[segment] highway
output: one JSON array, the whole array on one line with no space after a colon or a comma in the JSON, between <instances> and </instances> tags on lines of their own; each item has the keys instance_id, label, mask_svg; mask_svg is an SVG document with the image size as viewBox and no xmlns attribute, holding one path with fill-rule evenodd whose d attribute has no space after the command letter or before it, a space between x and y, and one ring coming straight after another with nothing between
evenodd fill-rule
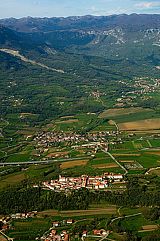
<instances>
[{"instance_id":1,"label":"highway","mask_svg":"<svg viewBox=\"0 0 160 241\"><path fill-rule=\"evenodd\" d=\"M80 157L82 158L74 158L58 159L51 160L41 161L34 161L18 162L4 162L0 163L0 166L5 166L9 165L7 166L18 165L22 165L37 164L50 164L56 162L60 162L71 161L78 160L82 160L87 158L88 160L88 157L82 157L84 158Z\"/></svg>"}]
</instances>

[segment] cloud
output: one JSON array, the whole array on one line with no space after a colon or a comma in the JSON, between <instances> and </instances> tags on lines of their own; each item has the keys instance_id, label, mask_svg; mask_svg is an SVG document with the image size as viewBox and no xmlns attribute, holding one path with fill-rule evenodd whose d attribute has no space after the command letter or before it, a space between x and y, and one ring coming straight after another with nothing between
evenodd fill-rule
<instances>
[{"instance_id":1,"label":"cloud","mask_svg":"<svg viewBox=\"0 0 160 241\"><path fill-rule=\"evenodd\" d=\"M149 2L150 1L146 1L144 2L140 2L136 4L135 3L135 7L139 8L140 9L150 9L160 7L160 2L158 1L159 2L155 1Z\"/></svg>"},{"instance_id":2,"label":"cloud","mask_svg":"<svg viewBox=\"0 0 160 241\"><path fill-rule=\"evenodd\" d=\"M88 9L88 14L99 16L106 16L118 14L123 14L128 13L129 10L128 9L118 8L111 9L107 10L108 9L104 10L106 9L90 9L92 8Z\"/></svg>"}]
</instances>

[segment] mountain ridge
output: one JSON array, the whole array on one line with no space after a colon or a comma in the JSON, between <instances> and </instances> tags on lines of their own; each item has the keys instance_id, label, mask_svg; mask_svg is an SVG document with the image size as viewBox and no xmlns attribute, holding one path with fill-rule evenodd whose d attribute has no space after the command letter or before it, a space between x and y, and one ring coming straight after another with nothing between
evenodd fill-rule
<instances>
[{"instance_id":1,"label":"mountain ridge","mask_svg":"<svg viewBox=\"0 0 160 241\"><path fill-rule=\"evenodd\" d=\"M20 32L26 32L53 31L57 30L84 29L95 29L99 28L104 29L112 28L117 26L132 29L136 27L137 30L140 29L152 28L153 26L156 28L160 26L160 14L129 14L131 15L123 14L118 15L102 16L94 16L90 15L82 16L62 17L42 18L27 17L18 19L12 18L4 19L0 19L0 24L13 29Z\"/></svg>"}]
</instances>

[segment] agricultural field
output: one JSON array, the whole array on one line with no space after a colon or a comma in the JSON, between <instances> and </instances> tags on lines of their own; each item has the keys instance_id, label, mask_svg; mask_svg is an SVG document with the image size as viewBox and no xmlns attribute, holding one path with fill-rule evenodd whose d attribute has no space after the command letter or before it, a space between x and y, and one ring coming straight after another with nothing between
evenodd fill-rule
<instances>
[{"instance_id":1,"label":"agricultural field","mask_svg":"<svg viewBox=\"0 0 160 241\"><path fill-rule=\"evenodd\" d=\"M27 153L22 153L20 152L16 154L12 154L4 160L6 161L4 162L26 162L30 160L31 160L31 158L30 153L26 152Z\"/></svg>"},{"instance_id":2,"label":"agricultural field","mask_svg":"<svg viewBox=\"0 0 160 241\"><path fill-rule=\"evenodd\" d=\"M38 182L40 181L52 178L57 178L59 173L59 165L57 164L49 164L47 165L41 164L37 165L32 165L22 166L17 169L17 167L10 166L6 167L0 167L0 189L6 188L9 186L17 185L21 183L23 181L28 179L29 180L36 183L40 183Z\"/></svg>"},{"instance_id":3,"label":"agricultural field","mask_svg":"<svg viewBox=\"0 0 160 241\"><path fill-rule=\"evenodd\" d=\"M105 173L103 172L108 172L123 173L123 171L113 160L109 155L103 152L99 151L93 156L95 157L90 157L90 159L86 160L80 160L74 161L74 158L72 161L66 162L62 162L62 165L61 163L60 167L63 171L64 169L64 173L71 173L71 175L76 175L76 172L80 174L81 175L85 174L92 175L96 175Z\"/></svg>"},{"instance_id":4,"label":"agricultural field","mask_svg":"<svg viewBox=\"0 0 160 241\"><path fill-rule=\"evenodd\" d=\"M33 219L13 221L12 226L15 228L12 230L8 231L7 235L15 240L19 240L24 241L31 240L31 241L35 240L36 237L39 237L46 231L51 227L51 223L50 219L38 218L34 219Z\"/></svg>"},{"instance_id":5,"label":"agricultural field","mask_svg":"<svg viewBox=\"0 0 160 241\"><path fill-rule=\"evenodd\" d=\"M116 215L117 211L117 210L116 206L109 206L108 204L108 207L103 205L102 207L90 207L89 210L77 210L61 211L51 210L43 211L38 213L38 216L44 216L46 215L54 217L54 216L65 217L65 218L70 217L77 217L92 216L107 215Z\"/></svg>"},{"instance_id":6,"label":"agricultural field","mask_svg":"<svg viewBox=\"0 0 160 241\"><path fill-rule=\"evenodd\" d=\"M129 153L128 156L125 152L125 155L119 155L116 153L115 155L113 154L115 157L119 162L127 167L127 169L134 169L132 170L144 169L142 168L146 169L154 167L158 167L159 165L159 156L158 156L155 154L150 155L149 152L140 151L139 153L134 155Z\"/></svg>"},{"instance_id":7,"label":"agricultural field","mask_svg":"<svg viewBox=\"0 0 160 241\"><path fill-rule=\"evenodd\" d=\"M119 166L113 161L113 160L110 156L105 153L101 152L98 152L95 156L89 163L91 165L92 165L93 168L104 169L115 168Z\"/></svg>"},{"instance_id":8,"label":"agricultural field","mask_svg":"<svg viewBox=\"0 0 160 241\"><path fill-rule=\"evenodd\" d=\"M0 241L7 241L7 237L6 239L3 235L0 235Z\"/></svg>"},{"instance_id":9,"label":"agricultural field","mask_svg":"<svg viewBox=\"0 0 160 241\"><path fill-rule=\"evenodd\" d=\"M71 124L75 123L79 121L78 119L70 119L66 120L56 121L55 124Z\"/></svg>"},{"instance_id":10,"label":"agricultural field","mask_svg":"<svg viewBox=\"0 0 160 241\"><path fill-rule=\"evenodd\" d=\"M153 139L151 139L150 142L153 148L157 148L160 147L160 140L157 138Z\"/></svg>"},{"instance_id":11,"label":"agricultural field","mask_svg":"<svg viewBox=\"0 0 160 241\"><path fill-rule=\"evenodd\" d=\"M144 119L146 120L142 120L131 122L127 122L118 124L120 130L123 131L140 131L155 130L159 130L160 128L160 119Z\"/></svg>"},{"instance_id":12,"label":"agricultural field","mask_svg":"<svg viewBox=\"0 0 160 241\"><path fill-rule=\"evenodd\" d=\"M127 115L147 112L149 111L149 112L153 110L149 109L145 109L140 107L134 108L136 107L131 107L129 108L118 108L110 109L106 110L99 115L99 118L114 118L118 116L123 116Z\"/></svg>"},{"instance_id":13,"label":"agricultural field","mask_svg":"<svg viewBox=\"0 0 160 241\"><path fill-rule=\"evenodd\" d=\"M54 121L49 124L48 125L48 126L50 130L54 129L56 131L77 131L82 130L84 126L89 126L95 119L96 121L96 115L90 114L86 115L84 114L80 114L82 115L70 116L64 116Z\"/></svg>"},{"instance_id":14,"label":"agricultural field","mask_svg":"<svg viewBox=\"0 0 160 241\"><path fill-rule=\"evenodd\" d=\"M12 185L16 185L20 183L24 180L26 179L25 173L18 172L14 174L10 174L0 178L0 189L3 189L7 187Z\"/></svg>"},{"instance_id":15,"label":"agricultural field","mask_svg":"<svg viewBox=\"0 0 160 241\"><path fill-rule=\"evenodd\" d=\"M149 174L154 175L160 176L160 167L158 167L156 168L150 169L148 172Z\"/></svg>"},{"instance_id":16,"label":"agricultural field","mask_svg":"<svg viewBox=\"0 0 160 241\"><path fill-rule=\"evenodd\" d=\"M81 166L85 166L88 162L88 160L79 160L75 161L63 162L60 166L61 169L74 168L72 167Z\"/></svg>"},{"instance_id":17,"label":"agricultural field","mask_svg":"<svg viewBox=\"0 0 160 241\"><path fill-rule=\"evenodd\" d=\"M158 139L154 139L150 137L145 136L142 138L137 138L133 136L130 141L125 141L122 143L118 143L110 144L109 147L110 151L116 160L128 170L128 174L141 174L145 173L148 169L157 167L160 165L159 160L159 151L156 149L159 147L159 143Z\"/></svg>"}]
</instances>

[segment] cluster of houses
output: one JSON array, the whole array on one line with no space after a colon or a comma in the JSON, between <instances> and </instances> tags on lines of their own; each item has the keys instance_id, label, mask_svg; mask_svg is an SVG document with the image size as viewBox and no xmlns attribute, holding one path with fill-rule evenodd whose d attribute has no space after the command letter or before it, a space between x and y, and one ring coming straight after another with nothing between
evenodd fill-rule
<instances>
[{"instance_id":1,"label":"cluster of houses","mask_svg":"<svg viewBox=\"0 0 160 241\"><path fill-rule=\"evenodd\" d=\"M57 233L57 230L53 229L51 229L50 233L47 235L41 237L41 240L46 241L69 241L70 239L70 237L67 231L64 230L63 232L62 230L60 234Z\"/></svg>"},{"instance_id":2,"label":"cluster of houses","mask_svg":"<svg viewBox=\"0 0 160 241\"><path fill-rule=\"evenodd\" d=\"M5 231L9 229L10 227L10 223L11 217L9 216L5 216L1 218L0 221L0 230L4 232Z\"/></svg>"},{"instance_id":3,"label":"cluster of houses","mask_svg":"<svg viewBox=\"0 0 160 241\"><path fill-rule=\"evenodd\" d=\"M11 219L23 219L36 217L37 213L37 211L33 211L25 213L20 213L12 214L10 215Z\"/></svg>"},{"instance_id":4,"label":"cluster of houses","mask_svg":"<svg viewBox=\"0 0 160 241\"><path fill-rule=\"evenodd\" d=\"M51 229L48 235L43 236L42 235L41 240L46 241L69 241L70 239L70 234L65 230L62 231L58 234L56 229ZM98 238L98 237L100 238L104 238L109 235L110 232L103 229L98 230L96 229L92 231L92 234L90 234L91 236L95 238L95 237ZM81 235L81 240L84 241L85 239L88 235L88 231L84 230Z\"/></svg>"},{"instance_id":5,"label":"cluster of houses","mask_svg":"<svg viewBox=\"0 0 160 241\"><path fill-rule=\"evenodd\" d=\"M71 233L68 232L70 231L62 230L62 226L70 225L74 224L74 220L73 219L69 219L67 220L57 221L53 221L52 223L52 227L48 230L50 231L45 232L41 238L42 241L69 241L71 236ZM96 237L102 237L102 238L109 235L110 231L107 231L103 229L95 229L90 232L90 234L91 236ZM88 236L88 232L87 230L83 230L82 233L78 233L81 237L82 241L84 241L87 236Z\"/></svg>"},{"instance_id":6,"label":"cluster of houses","mask_svg":"<svg viewBox=\"0 0 160 241\"><path fill-rule=\"evenodd\" d=\"M2 217L0 220L1 226L1 230L3 230L4 231L9 229L10 227L10 222L15 219L23 219L32 218L36 217L37 213L37 211L30 211L32 212L23 213L19 213L13 214L6 216Z\"/></svg>"},{"instance_id":7,"label":"cluster of houses","mask_svg":"<svg viewBox=\"0 0 160 241\"><path fill-rule=\"evenodd\" d=\"M55 144L59 144L61 143L68 142L72 144L85 143L87 143L91 141L94 142L98 141L101 142L106 141L106 139L107 137L115 134L114 131L105 131L94 133L88 133L84 135L78 134L74 132L66 133L62 131L60 132L42 132L38 133L34 140L37 144L37 146L41 146L46 147L46 148Z\"/></svg>"},{"instance_id":8,"label":"cluster of houses","mask_svg":"<svg viewBox=\"0 0 160 241\"><path fill-rule=\"evenodd\" d=\"M97 176L93 177L91 176L83 175L79 177L64 177L60 175L59 178L60 179L48 181L43 182L43 186L48 189L58 191L77 190L77 189L84 188L96 190L100 190L105 189L113 182L122 182L123 180L123 175L121 174L105 173L101 176Z\"/></svg>"},{"instance_id":9,"label":"cluster of houses","mask_svg":"<svg viewBox=\"0 0 160 241\"><path fill-rule=\"evenodd\" d=\"M61 231L58 233L56 229L59 227L73 224L74 222L74 220L70 219L66 220L60 221L54 221L52 224L52 228L50 228L49 232L46 232L41 238L41 240L46 241L69 241L70 237L69 233L65 230Z\"/></svg>"},{"instance_id":10,"label":"cluster of houses","mask_svg":"<svg viewBox=\"0 0 160 241\"><path fill-rule=\"evenodd\" d=\"M41 238L41 240L48 241L69 241L70 239L70 234L65 230L61 231L58 235L57 230L53 229L51 229L50 233L44 237L43 235ZM109 233L110 232L103 229L99 229L101 230L94 229L96 230L93 230L91 236L93 237L97 237L98 239L98 237L102 238L106 236L108 236ZM88 236L88 233L85 229L82 233L81 240L84 241L87 236Z\"/></svg>"},{"instance_id":11,"label":"cluster of houses","mask_svg":"<svg viewBox=\"0 0 160 241\"><path fill-rule=\"evenodd\" d=\"M77 134L74 132L66 133L62 131L60 132L42 132L38 133L36 137L34 138L35 144L35 156L40 156L45 153L48 154L42 159L44 160L48 159L61 158L69 158L69 151L61 151L57 150L56 152L49 153L50 147L59 145L60 143L68 146L69 145L73 149L88 149L89 148L93 150L94 149L93 153L96 153L99 147L100 148L107 149L108 147L108 138L113 137L117 138L117 135L121 133L118 131L102 131L94 133L88 133L83 135Z\"/></svg>"},{"instance_id":12,"label":"cluster of houses","mask_svg":"<svg viewBox=\"0 0 160 241\"><path fill-rule=\"evenodd\" d=\"M37 211L31 211L33 212L23 213L19 213L13 214L0 218L0 228L1 232L4 232L8 230L12 227L11 225L11 221L15 219L24 219L32 217L30 218L32 218L36 216L37 215ZM12 240L11 238L10 240Z\"/></svg>"},{"instance_id":13,"label":"cluster of houses","mask_svg":"<svg viewBox=\"0 0 160 241\"><path fill-rule=\"evenodd\" d=\"M55 143L63 143L65 142L78 143L82 141L87 141L87 139L83 136L79 134L72 132L74 133L66 133L62 131L60 132L42 132L37 135L34 139L34 141L36 141L38 146L43 146L47 147L53 145Z\"/></svg>"},{"instance_id":14,"label":"cluster of houses","mask_svg":"<svg viewBox=\"0 0 160 241\"><path fill-rule=\"evenodd\" d=\"M121 98L117 98L117 103L114 105L118 107L123 107L129 104L132 106L132 102L135 102L137 95L142 95L143 93L143 98L151 98L148 96L144 96L144 94L153 93L158 91L160 86L160 79L150 79L147 77L135 77L134 79L134 83L127 82L123 80L120 80L119 83L120 83L127 86L133 88L134 86L134 90L133 91L123 92Z\"/></svg>"},{"instance_id":15,"label":"cluster of houses","mask_svg":"<svg viewBox=\"0 0 160 241\"><path fill-rule=\"evenodd\" d=\"M157 89L160 85L160 79L152 79L152 83L146 78L138 78L140 79L135 79L135 81L134 88L135 86L138 90L140 87L141 91L141 95L143 93L151 93L157 91Z\"/></svg>"},{"instance_id":16,"label":"cluster of houses","mask_svg":"<svg viewBox=\"0 0 160 241\"><path fill-rule=\"evenodd\" d=\"M154 78L150 79L147 77L136 77L133 79L134 83L132 83L121 80L118 82L129 87L136 87L134 88L136 89L131 92L127 92L129 95L129 93L136 94L149 93L147 92L151 93L154 92L158 90L158 87L160 87L160 79Z\"/></svg>"},{"instance_id":17,"label":"cluster of houses","mask_svg":"<svg viewBox=\"0 0 160 241\"><path fill-rule=\"evenodd\" d=\"M96 100L99 101L99 99L102 95L103 96L107 94L103 92L101 92L99 90L93 91L88 95L91 96Z\"/></svg>"}]
</instances>

